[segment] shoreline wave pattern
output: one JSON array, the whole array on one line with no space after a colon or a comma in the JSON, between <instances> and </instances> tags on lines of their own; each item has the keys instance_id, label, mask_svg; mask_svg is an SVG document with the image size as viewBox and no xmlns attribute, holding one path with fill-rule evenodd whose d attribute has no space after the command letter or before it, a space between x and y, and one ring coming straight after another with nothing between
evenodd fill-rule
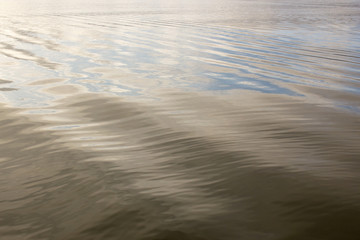
<instances>
[{"instance_id":1,"label":"shoreline wave pattern","mask_svg":"<svg viewBox=\"0 0 360 240\"><path fill-rule=\"evenodd\" d=\"M256 1L167 1L89 1L34 1L20 0L1 4L0 21L0 239L118 239L171 240L175 239L198 240L269 239L356 239L360 234L360 174L360 60L360 5L355 1L329 1L326 6L319 1Z\"/></svg>"}]
</instances>

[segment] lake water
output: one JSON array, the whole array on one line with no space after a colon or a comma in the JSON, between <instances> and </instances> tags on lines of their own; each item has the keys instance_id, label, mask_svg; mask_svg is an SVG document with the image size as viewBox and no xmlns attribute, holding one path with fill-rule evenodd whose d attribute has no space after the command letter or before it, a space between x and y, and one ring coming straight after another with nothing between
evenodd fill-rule
<instances>
[{"instance_id":1,"label":"lake water","mask_svg":"<svg viewBox=\"0 0 360 240\"><path fill-rule=\"evenodd\" d=\"M257 1L235 0L91 0L2 0L0 7L0 240L90 240L94 239L157 240L354 240L360 237L360 4L358 0L298 0L263 0Z\"/></svg>"}]
</instances>

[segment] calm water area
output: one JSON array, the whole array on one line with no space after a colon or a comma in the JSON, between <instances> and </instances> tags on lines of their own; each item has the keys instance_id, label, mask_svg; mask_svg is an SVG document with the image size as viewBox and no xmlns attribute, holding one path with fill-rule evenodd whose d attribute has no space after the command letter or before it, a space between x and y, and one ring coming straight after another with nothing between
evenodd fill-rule
<instances>
[{"instance_id":1,"label":"calm water area","mask_svg":"<svg viewBox=\"0 0 360 240\"><path fill-rule=\"evenodd\" d=\"M0 5L0 240L340 240L360 240L360 2L356 0L133 0L1 0Z\"/></svg>"}]
</instances>

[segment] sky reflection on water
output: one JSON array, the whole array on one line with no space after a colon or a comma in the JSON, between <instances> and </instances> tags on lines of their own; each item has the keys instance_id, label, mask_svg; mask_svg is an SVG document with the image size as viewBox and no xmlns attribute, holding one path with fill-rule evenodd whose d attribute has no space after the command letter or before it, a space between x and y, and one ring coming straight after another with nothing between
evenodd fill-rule
<instances>
[{"instance_id":1,"label":"sky reflection on water","mask_svg":"<svg viewBox=\"0 0 360 240\"><path fill-rule=\"evenodd\" d=\"M33 102L45 104L55 96L28 87L27 83L48 78L62 78L67 80L63 83L79 86L89 92L109 93L118 95L147 96L154 90L172 88L196 91L225 91L233 89L242 89L274 94L309 97L306 93L299 91L296 86L303 85L359 94L359 87L355 85L347 86L348 81L357 82L359 74L357 60L359 56L357 45L359 36L355 30L358 25L345 24L339 18L322 24L323 18L333 15L325 9L317 10L315 5L309 3L297 6L301 8L312 5L314 13L308 13L307 20L316 15L321 23L297 22L302 12L296 14L292 17L276 13L275 18L287 16L293 21L278 22L272 27L253 28L251 23L241 21L247 18L242 15L228 15L229 19L236 17L235 23L245 25L226 28L219 26L224 16L222 11L229 10L229 2L212 2L206 5L224 6L213 17L214 22L206 25L188 17L195 17L196 9L188 10L195 6L203 6L204 2L182 5L160 2L145 5L146 11L132 10L135 5L131 4L125 9L113 1L103 5L94 4L100 9L96 13L92 9L80 8L81 2L58 3L60 7L55 14L46 7L54 5L39 1L39 9L24 12L19 8L4 19L2 35L1 61L8 67L2 69L0 78L12 81L7 87L18 91L3 93L10 102L19 106ZM274 9L286 12L291 5L261 2L268 14ZM254 11L258 6L248 2L233 5ZM342 11L349 13L348 7L345 5L337 10L341 16ZM7 3L8 7L15 8L16 3ZM206 21L206 13L199 20ZM262 13L261 17L273 18ZM351 19L355 21L356 15L351 15ZM157 3L164 7L158 11L159 7ZM31 7L24 3L22 7ZM210 12L216 9L209 8ZM344 25L348 28L339 27Z\"/></svg>"}]
</instances>

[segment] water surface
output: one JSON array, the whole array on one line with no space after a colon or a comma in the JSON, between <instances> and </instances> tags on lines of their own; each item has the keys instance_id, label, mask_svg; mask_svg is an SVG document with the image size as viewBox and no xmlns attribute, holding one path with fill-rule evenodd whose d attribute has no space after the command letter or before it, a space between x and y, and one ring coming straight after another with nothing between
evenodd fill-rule
<instances>
[{"instance_id":1,"label":"water surface","mask_svg":"<svg viewBox=\"0 0 360 240\"><path fill-rule=\"evenodd\" d=\"M360 5L356 0L335 1L237 0L154 1L15 0L1 2L0 11L0 239L66 239L203 240L268 239L274 240L317 239L358 239L360 216Z\"/></svg>"}]
</instances>

